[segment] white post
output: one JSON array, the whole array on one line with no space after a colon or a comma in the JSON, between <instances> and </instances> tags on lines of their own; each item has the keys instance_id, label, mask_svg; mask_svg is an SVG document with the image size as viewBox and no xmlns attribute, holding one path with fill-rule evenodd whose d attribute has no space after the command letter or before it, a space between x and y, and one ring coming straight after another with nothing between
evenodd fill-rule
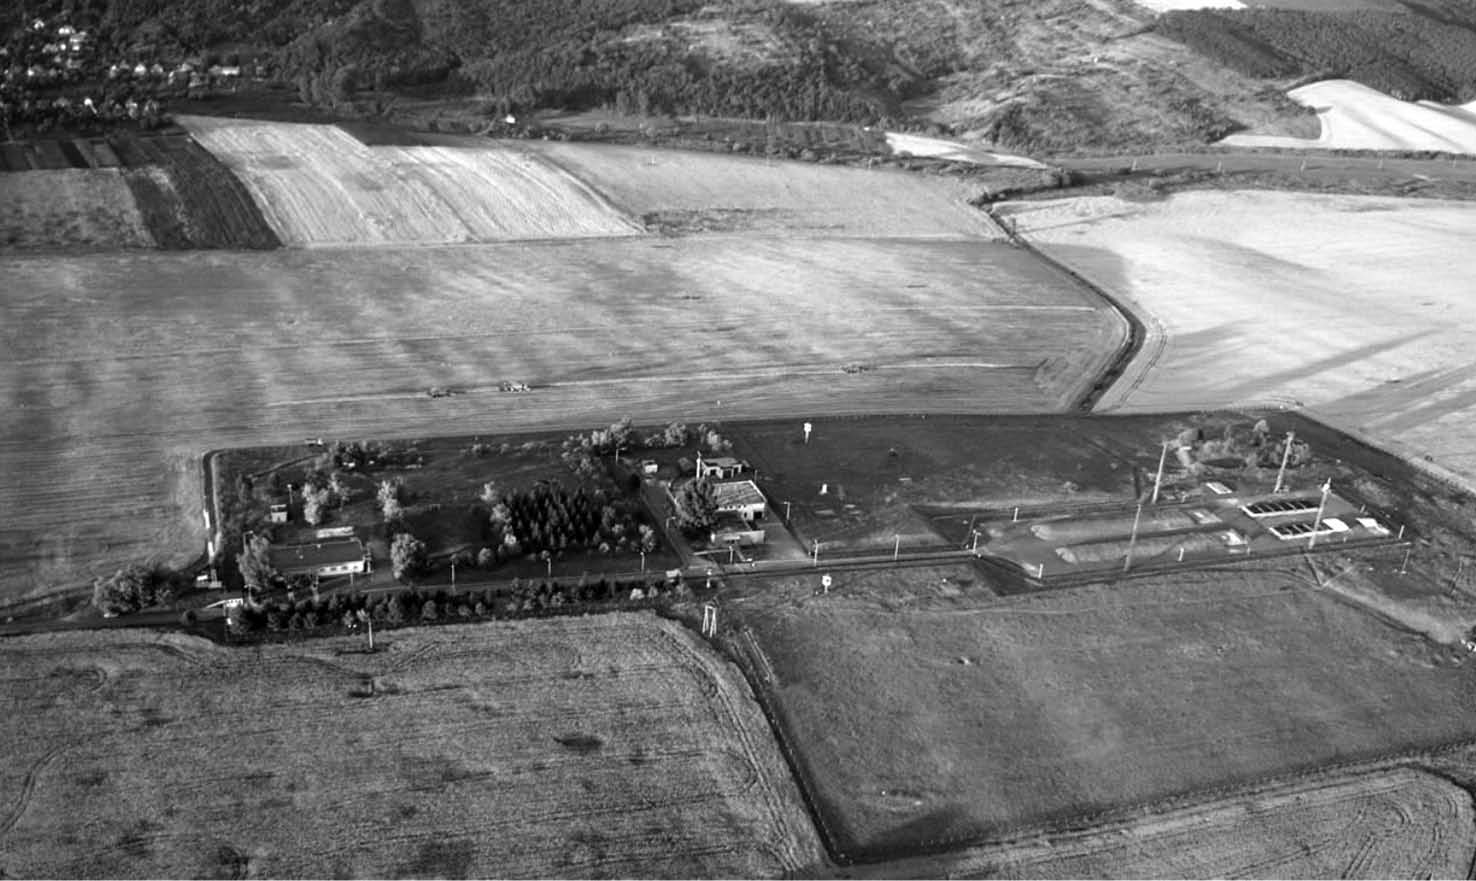
<instances>
[{"instance_id":1,"label":"white post","mask_svg":"<svg viewBox=\"0 0 1476 881\"><path fill-rule=\"evenodd\" d=\"M1012 523L1018 523L1019 506L1015 506L1012 518Z\"/></svg>"},{"instance_id":2,"label":"white post","mask_svg":"<svg viewBox=\"0 0 1476 881\"><path fill-rule=\"evenodd\" d=\"M1406 553L1403 560L1399 574L1403 575L1406 574L1407 566L1412 550L1412 546L1406 548Z\"/></svg>"},{"instance_id":3,"label":"white post","mask_svg":"<svg viewBox=\"0 0 1476 881\"><path fill-rule=\"evenodd\" d=\"M1179 549L1178 558L1178 562L1182 562L1184 558L1185 550L1182 546Z\"/></svg>"},{"instance_id":4,"label":"white post","mask_svg":"<svg viewBox=\"0 0 1476 881\"><path fill-rule=\"evenodd\" d=\"M1312 550L1315 546L1315 542L1328 495L1330 491L1330 477L1322 487L1322 493L1321 498L1314 521L1314 528L1309 538L1308 551Z\"/></svg>"},{"instance_id":5,"label":"white post","mask_svg":"<svg viewBox=\"0 0 1476 881\"><path fill-rule=\"evenodd\" d=\"M818 568L818 559L820 548L820 543L817 539L814 543L813 552L813 566Z\"/></svg>"},{"instance_id":6,"label":"white post","mask_svg":"<svg viewBox=\"0 0 1476 881\"><path fill-rule=\"evenodd\" d=\"M451 576L451 585L454 592L456 582L456 563L454 559L450 562Z\"/></svg>"},{"instance_id":7,"label":"white post","mask_svg":"<svg viewBox=\"0 0 1476 881\"><path fill-rule=\"evenodd\" d=\"M1294 431L1288 431L1286 438L1286 444L1273 493L1281 493L1283 490L1284 480L1284 476L1288 463L1289 457L1294 439Z\"/></svg>"},{"instance_id":8,"label":"white post","mask_svg":"<svg viewBox=\"0 0 1476 881\"><path fill-rule=\"evenodd\" d=\"M894 562L899 558L900 548L900 535L896 535L894 543Z\"/></svg>"},{"instance_id":9,"label":"white post","mask_svg":"<svg viewBox=\"0 0 1476 881\"><path fill-rule=\"evenodd\" d=\"M812 430L812 423L808 422L803 423L804 443L807 445L809 441Z\"/></svg>"},{"instance_id":10,"label":"white post","mask_svg":"<svg viewBox=\"0 0 1476 881\"><path fill-rule=\"evenodd\" d=\"M1140 502L1137 507L1131 533L1129 546L1124 561L1123 572L1126 573L1129 569L1136 540L1136 536L1138 531L1143 506Z\"/></svg>"},{"instance_id":11,"label":"white post","mask_svg":"<svg viewBox=\"0 0 1476 881\"><path fill-rule=\"evenodd\" d=\"M1169 442L1166 440L1161 443L1161 454L1157 470L1152 497L1152 504L1157 504L1159 497L1162 477L1164 472L1167 451Z\"/></svg>"},{"instance_id":12,"label":"white post","mask_svg":"<svg viewBox=\"0 0 1476 881\"><path fill-rule=\"evenodd\" d=\"M372 617L366 618L368 630L368 648L370 652L374 652L374 634Z\"/></svg>"},{"instance_id":13,"label":"white post","mask_svg":"<svg viewBox=\"0 0 1476 881\"><path fill-rule=\"evenodd\" d=\"M790 518L790 504L791 504L789 500L785 500L784 503L785 509L785 513L784 518L787 525Z\"/></svg>"},{"instance_id":14,"label":"white post","mask_svg":"<svg viewBox=\"0 0 1476 881\"><path fill-rule=\"evenodd\" d=\"M977 548L979 536L978 530L973 530L973 538L972 551L977 557Z\"/></svg>"},{"instance_id":15,"label":"white post","mask_svg":"<svg viewBox=\"0 0 1476 881\"><path fill-rule=\"evenodd\" d=\"M1402 540L1403 533L1405 528L1403 524L1401 524L1398 533L1397 538Z\"/></svg>"},{"instance_id":16,"label":"white post","mask_svg":"<svg viewBox=\"0 0 1476 881\"><path fill-rule=\"evenodd\" d=\"M643 549L640 554L641 558L641 572L645 574L646 568L646 553Z\"/></svg>"}]
</instances>

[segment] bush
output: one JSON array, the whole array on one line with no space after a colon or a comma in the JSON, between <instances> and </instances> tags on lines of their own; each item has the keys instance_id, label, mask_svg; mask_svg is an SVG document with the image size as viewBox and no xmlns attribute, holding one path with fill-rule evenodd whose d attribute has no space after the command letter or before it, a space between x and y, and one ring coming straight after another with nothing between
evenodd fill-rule
<instances>
[{"instance_id":1,"label":"bush","mask_svg":"<svg viewBox=\"0 0 1476 881\"><path fill-rule=\"evenodd\" d=\"M391 555L393 576L398 580L404 580L424 571L427 564L427 552L426 545L407 532L396 535L391 545Z\"/></svg>"},{"instance_id":2,"label":"bush","mask_svg":"<svg viewBox=\"0 0 1476 881\"><path fill-rule=\"evenodd\" d=\"M129 614L154 603L156 575L154 571L145 565L136 563L120 568L111 576L97 579L94 583L93 605L107 615Z\"/></svg>"}]
</instances>

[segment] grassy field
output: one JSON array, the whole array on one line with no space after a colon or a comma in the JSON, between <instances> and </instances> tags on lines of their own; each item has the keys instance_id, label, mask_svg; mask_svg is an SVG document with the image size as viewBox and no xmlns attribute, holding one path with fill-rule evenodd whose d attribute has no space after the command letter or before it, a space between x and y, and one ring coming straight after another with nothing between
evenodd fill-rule
<instances>
[{"instance_id":1,"label":"grassy field","mask_svg":"<svg viewBox=\"0 0 1476 881\"><path fill-rule=\"evenodd\" d=\"M383 438L480 433L607 424L627 414L647 422L866 411L962 410L1033 411L1059 409L1083 391L1124 336L1121 321L1022 250L984 242L790 241L715 237L677 240L641 239L469 247L248 253L150 254L8 259L0 263L0 398L12 414L0 436L0 470L10 477L0 505L0 594L8 600L54 593L138 557L192 558L204 547L199 456L212 448L300 442L304 437ZM532 394L498 392L502 380L528 381ZM464 393L432 401L429 386L455 387ZM847 375L842 367L861 359L876 369Z\"/></svg>"},{"instance_id":2,"label":"grassy field","mask_svg":"<svg viewBox=\"0 0 1476 881\"><path fill-rule=\"evenodd\" d=\"M981 591L899 604L893 595L910 588L911 573L842 574L828 597L814 597L814 578L768 579L741 608L743 623L753 628L776 673L775 696L809 777L829 834L842 852L873 859L1011 833L1022 828L1204 789L1233 786L1323 765L1463 739L1476 732L1465 709L1476 696L1476 676L1463 651L1438 648L1326 596L1300 562L1207 572L1022 597L991 599Z\"/></svg>"},{"instance_id":3,"label":"grassy field","mask_svg":"<svg viewBox=\"0 0 1476 881\"><path fill-rule=\"evenodd\" d=\"M529 141L516 146L559 165L600 192L615 206L653 229L673 231L744 231L832 236L891 237L1001 237L998 229L985 214L967 203L983 189L948 178L931 178L896 170L871 170L682 151L659 151L634 147ZM487 143L470 139L454 139L459 143Z\"/></svg>"},{"instance_id":4,"label":"grassy field","mask_svg":"<svg viewBox=\"0 0 1476 881\"><path fill-rule=\"evenodd\" d=\"M1269 877L1298 878L1433 878L1465 876L1476 848L1471 797L1465 790L1439 777L1407 768L1274 788L1081 833L1053 837L1049 843L1034 841L888 863L880 877L1042 878Z\"/></svg>"},{"instance_id":5,"label":"grassy field","mask_svg":"<svg viewBox=\"0 0 1476 881\"><path fill-rule=\"evenodd\" d=\"M141 633L77 634L7 640L0 690L12 711L0 725L3 839L7 874L41 877L767 877L814 868L823 854L767 727L741 678L679 626L644 614L395 632L378 655L360 654L361 641L348 638L247 650L225 649L197 639Z\"/></svg>"},{"instance_id":6,"label":"grassy field","mask_svg":"<svg viewBox=\"0 0 1476 881\"><path fill-rule=\"evenodd\" d=\"M443 243L636 234L640 229L573 177L525 152L494 148L484 142L479 149L397 146L368 147L337 126L240 121L209 117L185 117L181 120L201 143L244 180L276 234L288 245L381 245L395 243Z\"/></svg>"},{"instance_id":7,"label":"grassy field","mask_svg":"<svg viewBox=\"0 0 1476 881\"><path fill-rule=\"evenodd\" d=\"M1468 357L1476 340L1476 306L1467 294L1476 259L1467 244L1476 209L1465 203L1263 192L1196 192L1148 203L1099 198L1015 204L1003 209L1039 247L1141 312L1149 333L1140 355L1100 403L1103 409L1135 411L1207 409L1259 401L1272 406L1299 402L1339 427L1362 431L1402 452L1476 478L1476 449L1466 440L1476 409L1476 371Z\"/></svg>"},{"instance_id":8,"label":"grassy field","mask_svg":"<svg viewBox=\"0 0 1476 881\"><path fill-rule=\"evenodd\" d=\"M0 214L0 250L57 249L70 247L101 248L150 248L156 247L122 174L117 169L66 169L58 170L13 172L0 174L0 203L6 206Z\"/></svg>"}]
</instances>

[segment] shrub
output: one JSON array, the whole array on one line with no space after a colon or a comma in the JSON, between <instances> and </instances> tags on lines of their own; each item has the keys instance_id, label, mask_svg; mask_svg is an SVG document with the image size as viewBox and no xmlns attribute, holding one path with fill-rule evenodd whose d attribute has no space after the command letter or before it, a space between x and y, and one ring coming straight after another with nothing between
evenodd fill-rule
<instances>
[{"instance_id":1,"label":"shrub","mask_svg":"<svg viewBox=\"0 0 1476 881\"><path fill-rule=\"evenodd\" d=\"M391 555L393 576L398 580L404 580L425 570L427 562L426 544L407 532L396 535L391 545Z\"/></svg>"}]
</instances>

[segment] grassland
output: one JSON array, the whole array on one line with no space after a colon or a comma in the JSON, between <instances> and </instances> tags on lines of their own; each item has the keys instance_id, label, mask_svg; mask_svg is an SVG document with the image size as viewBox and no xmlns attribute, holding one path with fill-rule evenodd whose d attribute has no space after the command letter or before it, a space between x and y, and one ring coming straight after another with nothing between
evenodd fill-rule
<instances>
[{"instance_id":1,"label":"grassland","mask_svg":"<svg viewBox=\"0 0 1476 881\"><path fill-rule=\"evenodd\" d=\"M708 420L745 416L937 410L1060 410L1082 392L1124 337L1121 320L1023 251L981 241L796 240L702 237L435 248L111 255L8 259L0 263L0 397L13 415L0 432L0 470L10 477L0 504L0 596L10 600L56 593L138 557L192 559L204 545L199 456L212 448L298 442L304 437L383 438L477 433L606 424L618 418ZM502 394L502 379L531 382L533 394ZM434 401L424 394L429 386L455 387L464 393ZM847 375L842 367L863 359L876 369Z\"/></svg>"},{"instance_id":2,"label":"grassland","mask_svg":"<svg viewBox=\"0 0 1476 881\"><path fill-rule=\"evenodd\" d=\"M769 579L742 607L743 624L753 628L777 676L772 692L808 775L828 833L843 853L873 859L1015 833L1025 828L1189 793L1244 784L1327 765L1461 740L1472 734L1467 708L1476 693L1476 675L1462 657L1354 610L1316 590L1317 581L1292 562L995 600L978 590L898 604L894 598L914 576L902 573L844 573L827 597L814 597L813 578Z\"/></svg>"},{"instance_id":3,"label":"grassland","mask_svg":"<svg viewBox=\"0 0 1476 881\"><path fill-rule=\"evenodd\" d=\"M29 637L5 642L0 692L11 711L0 727L6 873L39 877L331 877L344 876L519 877L763 877L803 871L823 859L818 841L760 714L740 677L678 626L643 614L395 632L382 653L360 654L361 641L347 638L249 651L226 649L192 638L131 633Z\"/></svg>"},{"instance_id":4,"label":"grassland","mask_svg":"<svg viewBox=\"0 0 1476 881\"><path fill-rule=\"evenodd\" d=\"M1055 878L1118 877L1240 877L1331 878L1459 877L1467 872L1476 841L1472 833L1472 805L1469 793L1437 776L1402 767L1381 772L1261 789L1237 797L1050 839L979 848L960 853L893 862L874 877Z\"/></svg>"},{"instance_id":5,"label":"grassland","mask_svg":"<svg viewBox=\"0 0 1476 881\"><path fill-rule=\"evenodd\" d=\"M0 214L0 250L57 249L72 247L95 248L152 248L157 244L149 232L121 172L116 169L65 169L61 170L25 171L0 174L0 203L6 207Z\"/></svg>"},{"instance_id":6,"label":"grassland","mask_svg":"<svg viewBox=\"0 0 1476 881\"><path fill-rule=\"evenodd\" d=\"M1468 292L1476 258L1466 244L1476 211L1466 203L1261 192L1197 192L1146 203L1100 198L1016 204L1003 209L1040 248L1141 312L1149 333L1140 355L1100 403L1104 410L1141 411L1298 403L1340 428L1362 432L1398 451L1472 478L1476 473L1476 450L1467 440L1476 401L1476 371L1470 363L1476 317Z\"/></svg>"}]
</instances>

